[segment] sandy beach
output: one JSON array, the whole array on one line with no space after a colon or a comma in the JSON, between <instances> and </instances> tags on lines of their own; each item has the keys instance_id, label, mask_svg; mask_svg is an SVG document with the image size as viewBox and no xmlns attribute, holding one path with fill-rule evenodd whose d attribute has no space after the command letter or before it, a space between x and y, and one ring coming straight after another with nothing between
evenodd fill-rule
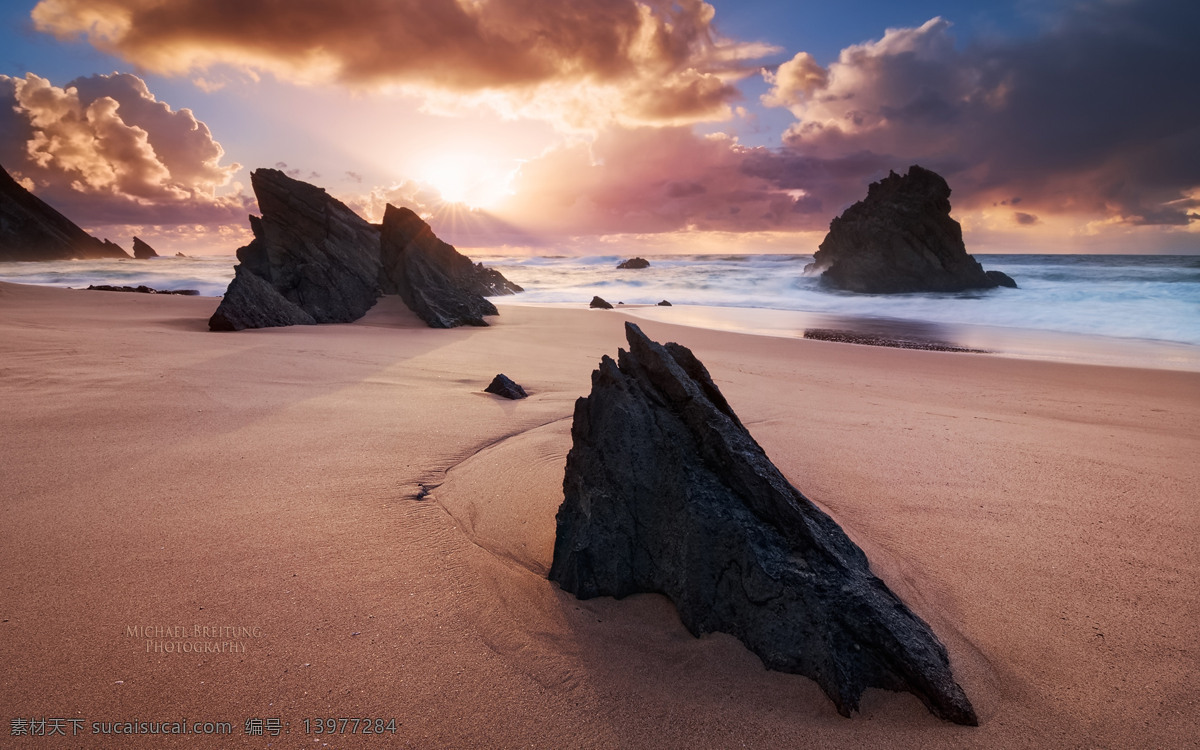
<instances>
[{"instance_id":1,"label":"sandy beach","mask_svg":"<svg viewBox=\"0 0 1200 750\"><path fill-rule=\"evenodd\" d=\"M872 568L938 633L981 720L976 729L939 722L911 695L869 690L859 715L845 720L810 679L770 672L732 636L691 637L661 595L579 601L547 581L574 400L586 394L598 359L623 345L623 312L505 306L490 328L432 330L390 297L355 324L210 333L205 322L219 300L0 285L0 647L1 747L828 748L1186 748L1200 743L1200 546L1200 373L1099 366L778 338L672 325L669 308L637 322L650 337L691 347L759 443L793 484L832 515L871 558ZM97 723L183 721L231 725L231 736L93 735ZM316 734L318 719L395 719L384 735ZM500 371L523 385L532 397L512 403L481 392ZM67 737L12 737L15 718L62 725ZM247 720L280 720L280 736L247 736Z\"/></svg>"}]
</instances>

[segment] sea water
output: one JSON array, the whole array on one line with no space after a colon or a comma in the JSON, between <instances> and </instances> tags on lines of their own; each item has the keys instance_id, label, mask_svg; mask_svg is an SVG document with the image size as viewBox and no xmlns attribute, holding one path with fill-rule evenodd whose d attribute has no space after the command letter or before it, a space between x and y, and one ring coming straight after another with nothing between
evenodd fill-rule
<instances>
[{"instance_id":1,"label":"sea water","mask_svg":"<svg viewBox=\"0 0 1200 750\"><path fill-rule=\"evenodd\" d=\"M1200 346L1200 256L1108 255L976 255L984 268L1003 271L1015 279L1020 288L937 294L864 295L831 291L803 272L812 255L688 255L648 256L650 268L618 271L622 256L604 255L569 257L490 255L469 251L474 259L484 262L527 290L523 294L493 299L500 304L586 304L596 294L614 304L643 305L668 300L674 305L786 311L852 318L1078 334ZM81 288L90 284L145 285L161 289L190 288L210 297L223 294L233 274L234 257L214 257L24 263L0 263L0 281Z\"/></svg>"}]
</instances>

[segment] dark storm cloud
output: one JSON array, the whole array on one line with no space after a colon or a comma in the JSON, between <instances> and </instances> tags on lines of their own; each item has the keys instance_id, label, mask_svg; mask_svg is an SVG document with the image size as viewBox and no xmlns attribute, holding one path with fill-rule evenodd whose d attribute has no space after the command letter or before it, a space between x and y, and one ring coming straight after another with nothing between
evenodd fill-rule
<instances>
[{"instance_id":1,"label":"dark storm cloud","mask_svg":"<svg viewBox=\"0 0 1200 750\"><path fill-rule=\"evenodd\" d=\"M948 22L936 18L917 29L890 29L880 40L848 48L826 71L802 53L767 77L776 85L763 101L790 109L798 118L785 137L788 148L775 164L750 164L748 168L783 185L810 186L818 183L823 169L854 180L858 186L879 175L884 166L900 170L914 162L942 171L956 190L956 201L975 206L1017 194L1042 211L1085 214L1136 224L1184 224L1194 219L1195 198L1200 187L1200 100L1192 94L1190 79L1199 68L1200 4L1147 0L1139 2L1095 2L1076 5L1035 39L956 46ZM864 154L882 155L861 160L862 171L846 175L843 161ZM830 196L854 193L829 185Z\"/></svg>"}]
</instances>

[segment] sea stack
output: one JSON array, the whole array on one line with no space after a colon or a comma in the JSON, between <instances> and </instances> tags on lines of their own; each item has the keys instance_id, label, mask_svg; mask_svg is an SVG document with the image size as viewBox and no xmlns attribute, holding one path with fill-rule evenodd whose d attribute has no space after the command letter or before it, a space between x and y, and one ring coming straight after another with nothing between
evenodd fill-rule
<instances>
[{"instance_id":1,"label":"sea stack","mask_svg":"<svg viewBox=\"0 0 1200 750\"><path fill-rule=\"evenodd\" d=\"M950 216L950 188L945 180L934 172L913 164L904 177L891 172L888 177L869 186L867 197L849 208L832 222L828 233L805 273L820 273L822 285L845 291L865 293L951 292L1002 286L1017 287L1013 279L998 271L986 271L966 251L960 224Z\"/></svg>"},{"instance_id":2,"label":"sea stack","mask_svg":"<svg viewBox=\"0 0 1200 750\"><path fill-rule=\"evenodd\" d=\"M0 166L0 261L46 261L76 259L126 259L130 257L121 247L107 240L102 241L90 235L62 214L20 185Z\"/></svg>"},{"instance_id":3,"label":"sea stack","mask_svg":"<svg viewBox=\"0 0 1200 750\"><path fill-rule=\"evenodd\" d=\"M147 243L135 236L133 239L133 251L135 259L146 259L159 257L157 252Z\"/></svg>"},{"instance_id":4,"label":"sea stack","mask_svg":"<svg viewBox=\"0 0 1200 750\"><path fill-rule=\"evenodd\" d=\"M663 593L674 602L683 623L693 635L720 631L736 636L771 669L805 675L816 681L845 717L858 709L860 696L868 686L912 692L938 717L960 724L977 725L975 711L952 675L947 652L930 628L872 573L865 555L832 520L787 481L741 423L699 360L684 346L651 342L635 324L625 323L629 351L620 350L617 361L605 356L593 374L590 396L576 400L550 579L582 599L650 592Z\"/></svg>"}]
</instances>

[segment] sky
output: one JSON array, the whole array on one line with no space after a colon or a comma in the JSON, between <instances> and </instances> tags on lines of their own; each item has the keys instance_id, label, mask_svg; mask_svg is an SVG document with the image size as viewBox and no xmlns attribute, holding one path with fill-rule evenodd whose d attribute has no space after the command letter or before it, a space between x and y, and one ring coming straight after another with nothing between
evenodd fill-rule
<instances>
[{"instance_id":1,"label":"sky","mask_svg":"<svg viewBox=\"0 0 1200 750\"><path fill-rule=\"evenodd\" d=\"M800 1L796 0L266 0L8 0L0 17L0 166L88 231L128 247L136 234L163 253L230 254L250 239L247 215L257 211L249 173L267 166L320 186L373 222L388 203L413 207L444 238L463 248L556 254L815 252L833 218L866 194L868 184L916 163L939 172L951 185L953 210L970 252L1200 253L1200 99L1194 92L1200 64L1200 3L1175 0Z\"/></svg>"}]
</instances>

